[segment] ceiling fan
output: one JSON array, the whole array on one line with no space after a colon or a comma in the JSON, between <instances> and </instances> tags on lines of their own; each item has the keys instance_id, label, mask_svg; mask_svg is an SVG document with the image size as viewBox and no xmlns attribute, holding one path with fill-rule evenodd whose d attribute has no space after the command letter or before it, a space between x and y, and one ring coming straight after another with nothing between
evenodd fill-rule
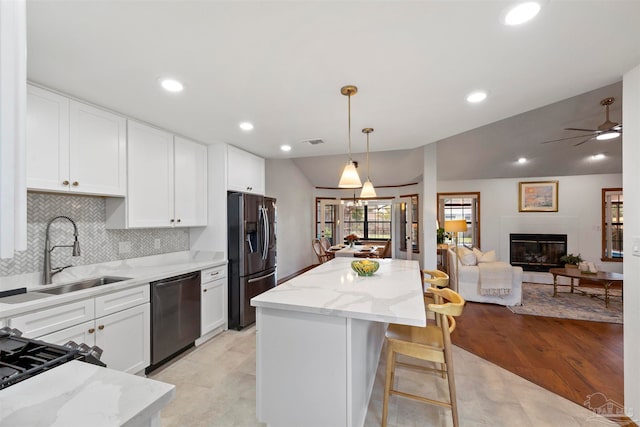
<instances>
[{"instance_id":1,"label":"ceiling fan","mask_svg":"<svg viewBox=\"0 0 640 427\"><path fill-rule=\"evenodd\" d=\"M622 132L622 124L610 121L609 116L609 106L614 103L615 98L609 97L600 101L600 104L605 107L605 121L595 129L571 128L564 128L568 130L586 132L591 132L589 134L551 140L542 142L542 144L580 138L587 138L573 145L577 146L581 145L593 139L602 140L606 140L616 138L620 136Z\"/></svg>"}]
</instances>

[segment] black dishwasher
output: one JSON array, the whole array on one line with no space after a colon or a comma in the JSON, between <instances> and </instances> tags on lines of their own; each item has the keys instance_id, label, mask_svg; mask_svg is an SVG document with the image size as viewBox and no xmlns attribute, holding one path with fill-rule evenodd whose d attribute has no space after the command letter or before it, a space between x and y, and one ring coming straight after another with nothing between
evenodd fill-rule
<instances>
[{"instance_id":1,"label":"black dishwasher","mask_svg":"<svg viewBox=\"0 0 640 427\"><path fill-rule=\"evenodd\" d=\"M173 277L150 283L151 289L151 366L145 371L149 372L179 353L192 346L200 335L201 313L200 271Z\"/></svg>"}]
</instances>

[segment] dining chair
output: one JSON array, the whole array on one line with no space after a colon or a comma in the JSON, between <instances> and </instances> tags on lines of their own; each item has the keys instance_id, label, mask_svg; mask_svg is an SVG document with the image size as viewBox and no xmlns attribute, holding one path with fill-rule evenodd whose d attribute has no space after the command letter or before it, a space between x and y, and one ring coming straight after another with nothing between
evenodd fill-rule
<instances>
[{"instance_id":1,"label":"dining chair","mask_svg":"<svg viewBox=\"0 0 640 427\"><path fill-rule=\"evenodd\" d=\"M331 244L328 238L326 237L321 237L319 240L324 251L328 253L331 247Z\"/></svg>"},{"instance_id":2,"label":"dining chair","mask_svg":"<svg viewBox=\"0 0 640 427\"><path fill-rule=\"evenodd\" d=\"M452 352L451 335L456 326L455 316L462 315L465 301L459 294L448 288L429 288L429 292L434 295L435 303L428 305L428 309L434 313L438 319L438 325L429 324L424 327L390 324L387 330L385 338L386 354L386 366L382 421L382 426L386 427L387 423L389 396L393 394L430 404L452 409L453 427L459 426ZM417 370L438 372L447 378L449 391L449 401L441 401L401 391L393 388L394 377L396 366L402 366ZM396 362L397 355L403 355L411 358L434 362L440 364L440 369L426 367L409 363Z\"/></svg>"},{"instance_id":3,"label":"dining chair","mask_svg":"<svg viewBox=\"0 0 640 427\"><path fill-rule=\"evenodd\" d=\"M318 240L317 238L312 240L312 246L314 251L317 256L319 261L321 264L326 262L334 258L334 254L330 253L327 253L323 248L319 239Z\"/></svg>"}]
</instances>

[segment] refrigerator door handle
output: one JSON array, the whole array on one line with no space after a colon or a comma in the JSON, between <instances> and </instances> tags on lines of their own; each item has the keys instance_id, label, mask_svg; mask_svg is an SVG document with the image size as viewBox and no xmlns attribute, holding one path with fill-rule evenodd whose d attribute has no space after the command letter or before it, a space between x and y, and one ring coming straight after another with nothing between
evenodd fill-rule
<instances>
[{"instance_id":1,"label":"refrigerator door handle","mask_svg":"<svg viewBox=\"0 0 640 427\"><path fill-rule=\"evenodd\" d=\"M276 274L275 270L274 272L267 274L267 275L256 278L251 279L247 280L247 283L251 283L262 280L263 279L270 277Z\"/></svg>"},{"instance_id":2,"label":"refrigerator door handle","mask_svg":"<svg viewBox=\"0 0 640 427\"><path fill-rule=\"evenodd\" d=\"M262 259L266 259L269 252L269 214L267 213L267 209L263 207L264 208L260 208L262 211L262 219L265 221L262 225L262 229L264 233L264 238L262 241Z\"/></svg>"}]
</instances>

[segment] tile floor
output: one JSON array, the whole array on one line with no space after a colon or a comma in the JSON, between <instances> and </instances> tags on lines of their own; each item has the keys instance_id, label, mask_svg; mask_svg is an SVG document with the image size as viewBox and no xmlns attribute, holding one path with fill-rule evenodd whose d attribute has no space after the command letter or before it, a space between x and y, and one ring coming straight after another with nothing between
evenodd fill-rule
<instances>
[{"instance_id":1,"label":"tile floor","mask_svg":"<svg viewBox=\"0 0 640 427\"><path fill-rule=\"evenodd\" d=\"M204 344L186 353L170 364L150 374L150 378L174 384L177 388L176 398L162 411L162 427L237 427L266 426L256 421L255 404L255 327L240 331L226 331ZM454 361L461 427L491 426L528 427L560 426L569 427L615 425L602 418L595 419L592 412L457 347L454 351ZM388 427L422 426L447 427L452 425L450 410L392 396L390 400ZM397 387L431 394L433 398L447 397L447 382L437 375L420 373L400 368L396 370ZM385 363L381 361L365 423L367 427L380 426Z\"/></svg>"}]
</instances>

